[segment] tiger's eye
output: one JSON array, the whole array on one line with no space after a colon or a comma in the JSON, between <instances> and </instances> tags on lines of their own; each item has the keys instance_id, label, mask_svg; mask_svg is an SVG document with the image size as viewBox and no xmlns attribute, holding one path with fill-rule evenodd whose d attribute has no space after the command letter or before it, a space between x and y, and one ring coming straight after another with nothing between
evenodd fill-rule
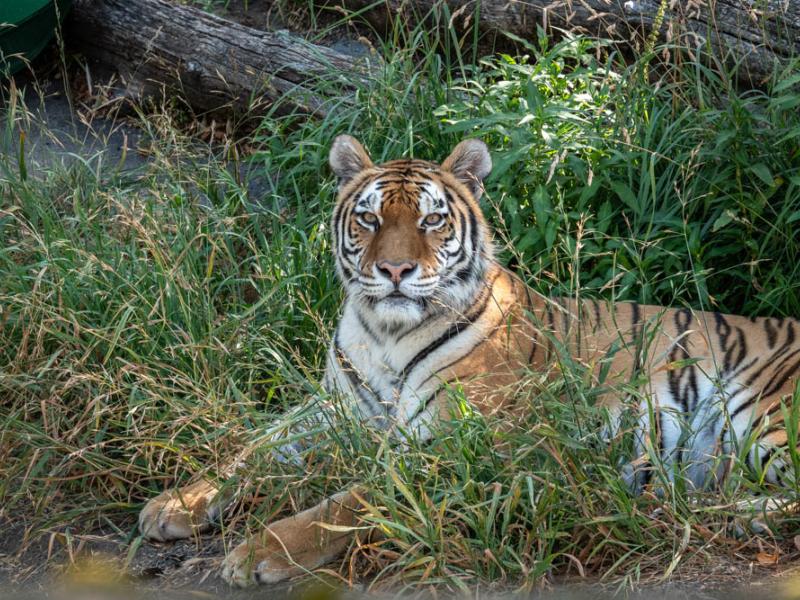
<instances>
[{"instance_id":1,"label":"tiger's eye","mask_svg":"<svg viewBox=\"0 0 800 600\"><path fill-rule=\"evenodd\" d=\"M443 216L436 213L428 214L423 221L423 224L430 226L435 226L440 224L443 220Z\"/></svg>"},{"instance_id":2,"label":"tiger's eye","mask_svg":"<svg viewBox=\"0 0 800 600\"><path fill-rule=\"evenodd\" d=\"M360 216L363 222L369 225L374 225L378 224L379 220L377 216L373 213L369 212L363 212Z\"/></svg>"}]
</instances>

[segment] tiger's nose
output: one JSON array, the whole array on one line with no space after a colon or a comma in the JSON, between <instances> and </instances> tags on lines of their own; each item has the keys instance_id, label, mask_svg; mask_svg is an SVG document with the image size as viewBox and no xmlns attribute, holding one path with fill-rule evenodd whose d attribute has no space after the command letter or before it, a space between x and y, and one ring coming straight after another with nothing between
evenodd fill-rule
<instances>
[{"instance_id":1,"label":"tiger's nose","mask_svg":"<svg viewBox=\"0 0 800 600\"><path fill-rule=\"evenodd\" d=\"M388 278L397 285L418 266L416 265L418 264L407 261L400 263L396 263L384 260L378 263L377 267L381 274Z\"/></svg>"}]
</instances>

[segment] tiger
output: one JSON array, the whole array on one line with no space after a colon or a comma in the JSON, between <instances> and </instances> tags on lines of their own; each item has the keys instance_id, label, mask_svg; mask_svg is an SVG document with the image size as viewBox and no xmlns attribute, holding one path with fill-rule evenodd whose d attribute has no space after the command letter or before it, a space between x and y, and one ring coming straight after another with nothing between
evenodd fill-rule
<instances>
[{"instance_id":1,"label":"tiger","mask_svg":"<svg viewBox=\"0 0 800 600\"><path fill-rule=\"evenodd\" d=\"M431 439L447 408L448 390L456 383L470 403L485 415L516 409L514 389L528 372L554 373L560 360L585 365L594 385L607 385L597 404L608 414L608 436L623 427L623 414L633 414L634 455L620 470L632 493L639 493L651 483L654 468L646 441L656 439L657 455L669 474L681 470L689 484L703 489L726 478L725 457L734 455L738 442L755 432L757 438L744 458L749 465L761 467L769 484L793 486L786 420L800 369L800 321L790 318L752 318L680 308L541 295L497 261L491 230L478 204L493 164L486 144L477 139L462 140L441 164L419 159L399 159L376 165L358 140L343 134L332 143L329 164L338 181L338 193L330 223L336 271L345 291L341 316L330 342L322 385L327 393L345 399L362 420L383 429L395 440L411 433L424 442ZM345 552L354 540L354 529L365 527L359 516L369 490L355 485L304 511L274 522L232 550L223 560L222 577L235 586L277 582L320 567ZM189 537L213 524L224 504L218 484L203 480L176 490L168 490L148 502L139 515L140 532L149 539L163 541ZM634 403L606 383L613 380L644 381ZM290 446L281 459L304 460L302 447Z\"/></svg>"}]
</instances>

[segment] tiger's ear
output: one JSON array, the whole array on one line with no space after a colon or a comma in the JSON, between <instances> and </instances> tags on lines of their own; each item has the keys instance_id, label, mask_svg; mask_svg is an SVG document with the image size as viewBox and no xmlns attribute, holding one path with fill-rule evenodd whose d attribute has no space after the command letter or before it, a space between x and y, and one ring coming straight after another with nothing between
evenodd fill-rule
<instances>
[{"instance_id":1,"label":"tiger's ear","mask_svg":"<svg viewBox=\"0 0 800 600\"><path fill-rule=\"evenodd\" d=\"M468 139L459 143L441 165L442 169L451 172L460 181L468 187L476 199L480 198L482 191L482 182L491 171L492 163L487 146L481 141L477 139Z\"/></svg>"},{"instance_id":2,"label":"tiger's ear","mask_svg":"<svg viewBox=\"0 0 800 600\"><path fill-rule=\"evenodd\" d=\"M354 137L347 135L340 135L334 140L329 157L329 163L333 171L339 179L339 187L344 186L360 172L373 166L373 163L361 144Z\"/></svg>"}]
</instances>

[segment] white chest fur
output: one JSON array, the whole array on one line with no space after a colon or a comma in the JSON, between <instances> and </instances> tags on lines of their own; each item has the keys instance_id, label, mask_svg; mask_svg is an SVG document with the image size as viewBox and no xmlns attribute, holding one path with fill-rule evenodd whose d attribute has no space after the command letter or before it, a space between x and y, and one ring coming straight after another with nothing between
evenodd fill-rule
<instances>
[{"instance_id":1,"label":"white chest fur","mask_svg":"<svg viewBox=\"0 0 800 600\"><path fill-rule=\"evenodd\" d=\"M441 317L432 318L407 332L390 332L368 323L352 302L347 301L335 337L329 351L326 384L331 392L343 393L353 398L360 407L362 415L382 422L381 426L390 426L398 418L404 423L407 415L414 414L438 385L437 381L420 381L416 368L413 373L407 372L407 367L424 352L428 345L446 332L449 322ZM434 368L429 368L425 370L429 375Z\"/></svg>"},{"instance_id":2,"label":"white chest fur","mask_svg":"<svg viewBox=\"0 0 800 600\"><path fill-rule=\"evenodd\" d=\"M470 352L484 337L484 328L480 326L469 326L464 320L451 313L442 313L427 319L405 331L389 332L377 325L370 325L369 318L348 300L329 353L326 386L328 391L348 396L354 400L363 418L371 419L381 427L404 426L425 436L428 421L436 416L431 402L444 383L440 374L443 370Z\"/></svg>"}]
</instances>

